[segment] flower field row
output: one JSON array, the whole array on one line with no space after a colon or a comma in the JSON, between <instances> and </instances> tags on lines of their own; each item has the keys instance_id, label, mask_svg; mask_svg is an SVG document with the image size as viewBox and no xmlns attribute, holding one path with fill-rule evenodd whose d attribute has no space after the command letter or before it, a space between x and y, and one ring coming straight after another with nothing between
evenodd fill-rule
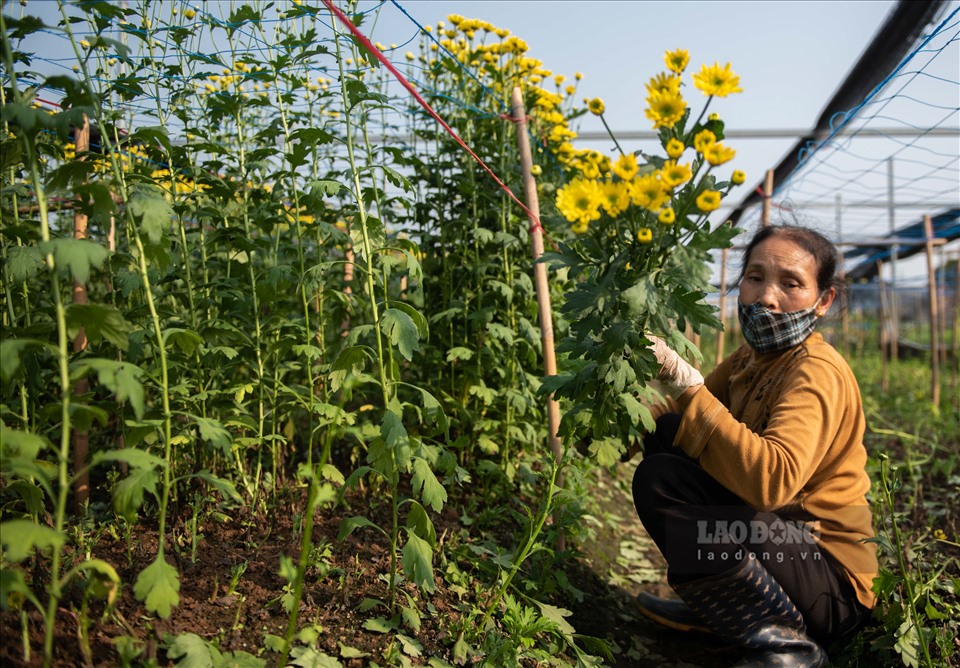
<instances>
[{"instance_id":1,"label":"flower field row","mask_svg":"<svg viewBox=\"0 0 960 668\"><path fill-rule=\"evenodd\" d=\"M233 3L224 17L185 2L57 3L57 15L43 23L27 3L3 5L2 137L0 409L3 429L0 522L3 614L43 633L42 662L56 665L63 609L77 610L82 658L92 665L90 606L116 620L118 599L128 587L150 620L175 620L203 526L240 509L266 519L296 494L295 548L278 558L285 629L265 637L257 654L181 638L165 645L169 661L199 651L244 665L332 665L304 617L325 542L313 534L323 517L337 519L339 542L362 536L382 546L381 599L360 605L387 615L364 622L394 632L383 662L410 666L410 644L440 587L462 592L482 581L485 592L448 622L445 658L500 666L547 659L596 666L609 650L576 636L560 612L532 594L572 588L550 569L555 539L583 531L584 477L614 463L649 423L656 365L644 336L654 332L691 357L699 354L683 335L721 326L705 299L710 251L728 246L737 231L709 217L745 175L728 167L736 152L724 142L724 120L708 107L741 88L729 65L704 66L689 77L687 50L666 53L666 70L650 79L645 117L660 133L662 154L619 151L616 157L574 147L578 117L605 112L601 99L577 101L579 74L559 75L531 56L524 40L484 21L455 15L422 30L417 44L376 45L417 84L428 103L514 192L522 191L515 125L504 117L514 88L522 92L532 139L542 226L557 246L547 255L561 373L543 377L543 345L527 219L512 200L414 101L400 95L390 75L324 4L290 3ZM149 561L128 581L89 545L90 525L118 536L136 526L156 535ZM491 574L480 567L480 547L454 548L440 522L454 505L465 533L478 514L508 538ZM567 446L559 462L547 448L547 397L563 401L563 443L589 442L589 458ZM48 43L70 49L70 66L52 71L42 65ZM142 649L150 642L135 635L115 642L119 664ZM359 30L375 33L376 13L343 7ZM683 96L690 87L703 94L693 111Z\"/></svg>"}]
</instances>

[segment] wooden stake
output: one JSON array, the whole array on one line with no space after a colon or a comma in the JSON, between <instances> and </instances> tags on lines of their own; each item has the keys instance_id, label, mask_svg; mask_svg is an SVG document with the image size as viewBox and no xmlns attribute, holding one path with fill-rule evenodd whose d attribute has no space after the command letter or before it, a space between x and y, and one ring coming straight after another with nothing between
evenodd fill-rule
<instances>
[{"instance_id":1,"label":"wooden stake","mask_svg":"<svg viewBox=\"0 0 960 668\"><path fill-rule=\"evenodd\" d=\"M727 268L729 249L724 247L721 252L721 272L719 290L719 310L722 327L717 333L717 347L715 359L715 365L719 365L723 358L724 354L726 322L726 311L725 311L727 283Z\"/></svg>"},{"instance_id":2,"label":"wooden stake","mask_svg":"<svg viewBox=\"0 0 960 668\"><path fill-rule=\"evenodd\" d=\"M765 178L762 208L762 215L761 222L764 227L769 226L770 222L770 211L773 188L774 174L773 170L767 170Z\"/></svg>"},{"instance_id":3,"label":"wooden stake","mask_svg":"<svg viewBox=\"0 0 960 668\"><path fill-rule=\"evenodd\" d=\"M877 261L877 269L879 300L880 305L879 324L879 333L881 352L881 387L884 391L888 391L888 371L889 339L887 325L886 321L887 315L885 287L883 276L883 261Z\"/></svg>"},{"instance_id":4,"label":"wooden stake","mask_svg":"<svg viewBox=\"0 0 960 668\"><path fill-rule=\"evenodd\" d=\"M928 290L930 323L931 401L937 407L940 401L940 366L939 337L940 333L937 288L935 268L932 219L929 215L924 215L924 222L925 237L927 241L926 248L926 259L928 274Z\"/></svg>"},{"instance_id":5,"label":"wooden stake","mask_svg":"<svg viewBox=\"0 0 960 668\"><path fill-rule=\"evenodd\" d=\"M556 375L557 371L549 290L546 265L537 261L542 255L544 250L542 229L540 225L539 199L532 171L532 159L525 111L522 94L519 87L514 87L512 94L512 113L515 124L521 165L526 204L530 212L530 230L531 250L534 263L534 277L536 289L544 360L544 371L547 376ZM563 453L561 440L557 434L560 421L559 403L551 396L547 401L548 427L548 442L556 461L560 461ZM558 540L558 548L562 550L564 545L564 537L561 533ZM559 472L556 483L559 488L564 484Z\"/></svg>"},{"instance_id":6,"label":"wooden stake","mask_svg":"<svg viewBox=\"0 0 960 668\"><path fill-rule=\"evenodd\" d=\"M89 447L89 435L87 431L73 430L74 513L81 516L89 498L89 475L86 470ZM88 118L84 115L82 127L77 128L75 132L75 152L80 160L84 159L82 154L89 151L90 127ZM74 239L86 239L88 235L88 218L80 208L74 208ZM72 294L73 304L84 305L88 303L88 295L86 285L74 280ZM82 326L73 341L73 353L79 353L86 349L88 341ZM79 396L89 393L89 383L87 378L82 378L74 385L74 394Z\"/></svg>"},{"instance_id":7,"label":"wooden stake","mask_svg":"<svg viewBox=\"0 0 960 668\"><path fill-rule=\"evenodd\" d=\"M951 323L951 347L952 355L951 372L953 393L955 398L955 411L960 415L960 250L955 260Z\"/></svg>"},{"instance_id":8,"label":"wooden stake","mask_svg":"<svg viewBox=\"0 0 960 668\"><path fill-rule=\"evenodd\" d=\"M354 263L355 255L351 244L345 248L345 262L343 276L343 282L344 286L342 290L344 294L352 294L352 281L354 277ZM349 335L351 323L349 307L348 303L346 314L341 326L341 336L345 337Z\"/></svg>"}]
</instances>

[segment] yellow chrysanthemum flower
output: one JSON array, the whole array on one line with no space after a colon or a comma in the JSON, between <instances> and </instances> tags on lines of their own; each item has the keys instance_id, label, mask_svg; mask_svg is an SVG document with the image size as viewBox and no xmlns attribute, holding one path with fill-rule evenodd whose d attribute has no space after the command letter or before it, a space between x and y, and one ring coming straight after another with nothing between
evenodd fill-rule
<instances>
[{"instance_id":1,"label":"yellow chrysanthemum flower","mask_svg":"<svg viewBox=\"0 0 960 668\"><path fill-rule=\"evenodd\" d=\"M686 147L682 142L675 138L671 138L667 143L665 149L669 157L674 160L678 159L683 153Z\"/></svg>"},{"instance_id":2,"label":"yellow chrysanthemum flower","mask_svg":"<svg viewBox=\"0 0 960 668\"><path fill-rule=\"evenodd\" d=\"M659 73L646 84L646 88L649 96L656 92L665 91L670 91L676 94L680 93L681 80L679 76L663 73Z\"/></svg>"},{"instance_id":3,"label":"yellow chrysanthemum flower","mask_svg":"<svg viewBox=\"0 0 960 668\"><path fill-rule=\"evenodd\" d=\"M605 106L603 102L600 98L594 98L588 101L587 107L589 111L593 114L599 116L603 114L605 110Z\"/></svg>"},{"instance_id":4,"label":"yellow chrysanthemum flower","mask_svg":"<svg viewBox=\"0 0 960 668\"><path fill-rule=\"evenodd\" d=\"M706 148L703 153L705 158L709 164L716 166L724 164L733 158L736 154L735 150L724 145L720 142L715 142Z\"/></svg>"},{"instance_id":5,"label":"yellow chrysanthemum flower","mask_svg":"<svg viewBox=\"0 0 960 668\"><path fill-rule=\"evenodd\" d=\"M193 8L189 8L184 11L184 17L188 19L192 19L195 18L196 14L196 10L193 9Z\"/></svg>"},{"instance_id":6,"label":"yellow chrysanthemum flower","mask_svg":"<svg viewBox=\"0 0 960 668\"><path fill-rule=\"evenodd\" d=\"M590 160L583 160L578 163L579 170L584 179L593 180L600 178L601 174L600 166L598 162Z\"/></svg>"},{"instance_id":7,"label":"yellow chrysanthemum flower","mask_svg":"<svg viewBox=\"0 0 960 668\"><path fill-rule=\"evenodd\" d=\"M734 170L731 176L731 182L735 185L740 185L744 183L746 179L746 175L743 171L739 170Z\"/></svg>"},{"instance_id":8,"label":"yellow chrysanthemum flower","mask_svg":"<svg viewBox=\"0 0 960 668\"><path fill-rule=\"evenodd\" d=\"M672 91L667 90L653 93L647 98L648 106L645 113L649 119L654 122L654 128L667 127L673 127L683 116L686 110L686 104L681 95Z\"/></svg>"},{"instance_id":9,"label":"yellow chrysanthemum flower","mask_svg":"<svg viewBox=\"0 0 960 668\"><path fill-rule=\"evenodd\" d=\"M689 163L678 164L674 161L667 161L663 166L660 172L662 181L665 185L672 189L677 188L691 179L692 173Z\"/></svg>"},{"instance_id":10,"label":"yellow chrysanthemum flower","mask_svg":"<svg viewBox=\"0 0 960 668\"><path fill-rule=\"evenodd\" d=\"M631 202L629 184L623 181L605 181L601 186L602 193L601 206L611 217L615 217L627 209Z\"/></svg>"},{"instance_id":11,"label":"yellow chrysanthemum flower","mask_svg":"<svg viewBox=\"0 0 960 668\"><path fill-rule=\"evenodd\" d=\"M591 221L599 219L600 215L601 194L600 189L596 181L579 178L575 178L558 191L556 202L557 207L561 214L570 222L586 225Z\"/></svg>"},{"instance_id":12,"label":"yellow chrysanthemum flower","mask_svg":"<svg viewBox=\"0 0 960 668\"><path fill-rule=\"evenodd\" d=\"M705 213L718 209L721 203L721 195L718 191L706 190L696 198L696 204L699 210Z\"/></svg>"},{"instance_id":13,"label":"yellow chrysanthemum flower","mask_svg":"<svg viewBox=\"0 0 960 668\"><path fill-rule=\"evenodd\" d=\"M720 115L716 112L712 112L708 117L709 122L710 121L720 121Z\"/></svg>"},{"instance_id":14,"label":"yellow chrysanthemum flower","mask_svg":"<svg viewBox=\"0 0 960 668\"><path fill-rule=\"evenodd\" d=\"M730 94L742 92L742 88L739 87L739 76L732 71L729 63L722 67L717 62L712 66L704 65L699 73L693 75L694 85L706 95L711 96L725 97Z\"/></svg>"},{"instance_id":15,"label":"yellow chrysanthemum flower","mask_svg":"<svg viewBox=\"0 0 960 668\"><path fill-rule=\"evenodd\" d=\"M703 130L694 136L694 147L696 151L702 154L708 147L716 142L716 136L711 130Z\"/></svg>"},{"instance_id":16,"label":"yellow chrysanthemum flower","mask_svg":"<svg viewBox=\"0 0 960 668\"><path fill-rule=\"evenodd\" d=\"M644 227L639 230L636 235L637 241L642 244L649 244L652 240L652 229Z\"/></svg>"},{"instance_id":17,"label":"yellow chrysanthemum flower","mask_svg":"<svg viewBox=\"0 0 960 668\"><path fill-rule=\"evenodd\" d=\"M612 168L613 173L623 180L628 181L632 180L639 170L637 159L635 154L626 154L621 156L614 164Z\"/></svg>"},{"instance_id":18,"label":"yellow chrysanthemum flower","mask_svg":"<svg viewBox=\"0 0 960 668\"><path fill-rule=\"evenodd\" d=\"M658 216L658 221L666 225L670 225L674 223L676 218L674 209L668 207L661 210Z\"/></svg>"},{"instance_id":19,"label":"yellow chrysanthemum flower","mask_svg":"<svg viewBox=\"0 0 960 668\"><path fill-rule=\"evenodd\" d=\"M689 61L689 51L684 49L677 49L674 51L666 51L664 58L668 69L678 74L682 73L685 69Z\"/></svg>"},{"instance_id":20,"label":"yellow chrysanthemum flower","mask_svg":"<svg viewBox=\"0 0 960 668\"><path fill-rule=\"evenodd\" d=\"M631 199L634 204L652 211L658 211L670 198L669 191L665 191L659 177L658 172L650 172L634 179L631 183Z\"/></svg>"}]
</instances>

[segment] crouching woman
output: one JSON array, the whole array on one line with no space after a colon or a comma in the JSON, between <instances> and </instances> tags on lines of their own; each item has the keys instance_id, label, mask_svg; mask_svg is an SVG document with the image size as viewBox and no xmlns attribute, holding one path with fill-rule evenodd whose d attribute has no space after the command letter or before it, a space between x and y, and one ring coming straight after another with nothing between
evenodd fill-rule
<instances>
[{"instance_id":1,"label":"crouching woman","mask_svg":"<svg viewBox=\"0 0 960 668\"><path fill-rule=\"evenodd\" d=\"M638 515L668 563L668 581L682 600L640 595L637 605L646 615L671 627L707 629L750 650L745 665L824 666L828 662L823 646L859 627L875 603L871 587L878 568L873 536L872 515L866 496L870 488L863 439L865 420L857 381L843 357L816 331L816 324L841 294L840 257L832 243L814 230L792 226L761 227L746 248L739 284L738 316L746 343L718 365L705 379L658 338L649 336L674 411L659 416L656 430L644 440L644 454L634 476L633 493Z\"/></svg>"}]
</instances>

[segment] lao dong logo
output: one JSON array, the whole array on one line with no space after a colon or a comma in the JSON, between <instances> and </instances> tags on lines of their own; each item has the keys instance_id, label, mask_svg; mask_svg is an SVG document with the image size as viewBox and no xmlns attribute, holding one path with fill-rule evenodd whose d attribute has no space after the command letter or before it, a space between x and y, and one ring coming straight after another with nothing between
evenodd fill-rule
<instances>
[{"instance_id":1,"label":"lao dong logo","mask_svg":"<svg viewBox=\"0 0 960 668\"><path fill-rule=\"evenodd\" d=\"M735 543L757 545L767 543L778 545L813 545L818 543L820 535L819 521L808 522L778 518L770 522L759 520L735 520L731 521L721 520L701 520L697 522L698 531L697 543L701 545L717 545Z\"/></svg>"}]
</instances>

